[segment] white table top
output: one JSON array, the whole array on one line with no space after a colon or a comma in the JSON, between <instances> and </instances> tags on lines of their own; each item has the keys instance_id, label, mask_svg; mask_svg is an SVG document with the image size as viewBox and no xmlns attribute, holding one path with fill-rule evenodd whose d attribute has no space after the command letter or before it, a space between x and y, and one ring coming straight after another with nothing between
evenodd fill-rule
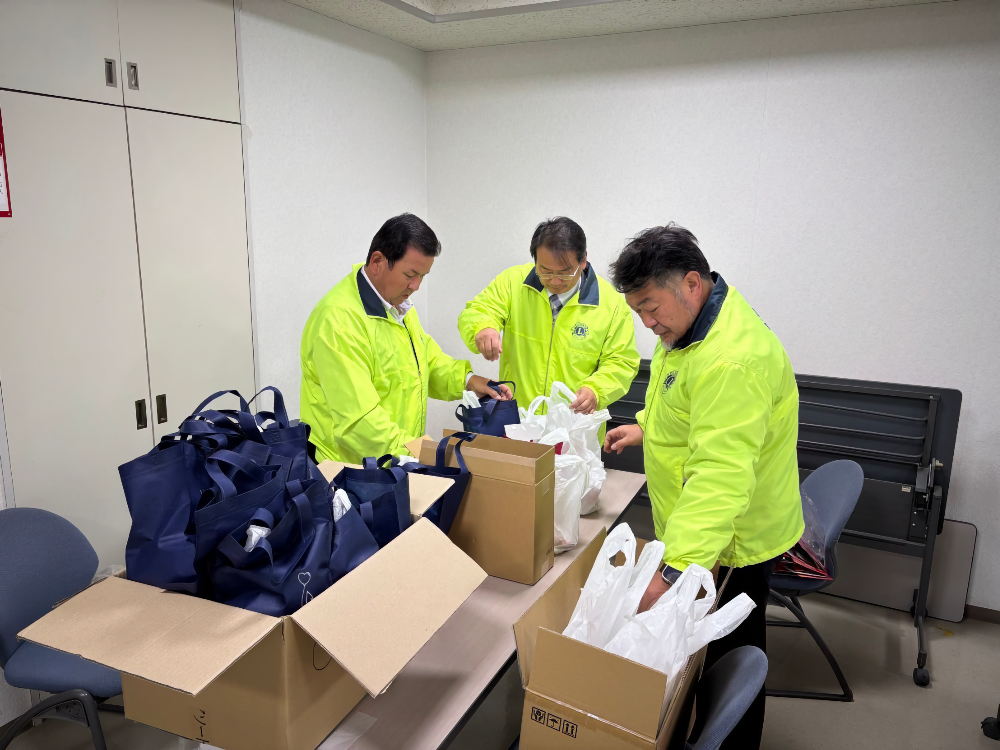
<instances>
[{"instance_id":1,"label":"white table top","mask_svg":"<svg viewBox=\"0 0 1000 750\"><path fill-rule=\"evenodd\" d=\"M365 697L344 721L361 712L377 720L352 746L358 750L387 750L391 748L438 748L516 650L512 625L552 584L603 527L612 525L646 481L643 474L608 470L597 511L580 520L580 543L574 549L555 557L554 567L533 587L493 577L488 578L425 645L397 677L388 690L377 698Z\"/></svg>"}]
</instances>

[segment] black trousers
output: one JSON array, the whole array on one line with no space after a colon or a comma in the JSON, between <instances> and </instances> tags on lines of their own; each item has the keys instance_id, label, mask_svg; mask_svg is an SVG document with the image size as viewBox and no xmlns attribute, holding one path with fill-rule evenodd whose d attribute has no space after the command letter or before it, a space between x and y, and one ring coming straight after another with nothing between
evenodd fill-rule
<instances>
[{"instance_id":1,"label":"black trousers","mask_svg":"<svg viewBox=\"0 0 1000 750\"><path fill-rule=\"evenodd\" d=\"M705 670L710 667L727 652L744 645L756 646L766 653L766 607L769 597L769 577L775 566L774 559L759 564L742 568L720 568L718 579L720 586L731 570L730 577L719 602L719 608L741 593L746 593L756 605L747 618L739 627L727 636L709 644L706 657ZM743 717L722 745L722 750L759 750L765 714L765 691L763 687Z\"/></svg>"}]
</instances>

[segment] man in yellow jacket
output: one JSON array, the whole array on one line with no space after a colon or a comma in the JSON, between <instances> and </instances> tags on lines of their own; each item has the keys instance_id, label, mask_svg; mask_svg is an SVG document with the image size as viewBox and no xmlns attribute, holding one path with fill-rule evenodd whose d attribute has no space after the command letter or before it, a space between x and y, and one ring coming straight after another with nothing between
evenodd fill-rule
<instances>
[{"instance_id":1,"label":"man in yellow jacket","mask_svg":"<svg viewBox=\"0 0 1000 750\"><path fill-rule=\"evenodd\" d=\"M637 371L639 362L632 317L623 299L587 262L586 235L577 223L563 216L540 223L531 238L530 253L534 262L507 269L467 305L459 317L459 330L468 348L491 361L500 360L500 380L515 382L517 397L524 406L539 395L548 395L554 381L562 381L576 392L573 410L585 414L606 407L626 393Z\"/></svg>"},{"instance_id":2,"label":"man in yellow jacket","mask_svg":"<svg viewBox=\"0 0 1000 750\"><path fill-rule=\"evenodd\" d=\"M633 239L611 265L611 279L645 326L659 336L661 345L653 357L644 410L637 414L638 424L616 428L606 435L605 450L621 452L628 445L642 445L656 535L665 545L664 570L651 581L638 610L649 609L690 563L710 569L720 562L719 581L732 570L721 603L745 591L757 606L735 632L709 645L706 668L731 649L748 644L766 650L766 604L775 558L792 547L804 533L797 462L798 394L792 366L781 343L738 292L711 270L692 233L674 224L646 230ZM722 747L746 749L759 747L764 717L764 689Z\"/></svg>"},{"instance_id":3,"label":"man in yellow jacket","mask_svg":"<svg viewBox=\"0 0 1000 750\"><path fill-rule=\"evenodd\" d=\"M510 391L503 386L500 393L489 387L485 377L473 375L469 361L451 359L423 329L409 296L416 292L442 249L431 227L412 214L402 214L386 221L373 238L365 264L359 264L322 299L308 319L301 342L301 420L311 426L310 441L315 448L317 462L327 459L356 464L366 457L409 454L404 444L425 434L427 398L458 400L467 387L481 397L507 398Z\"/></svg>"}]
</instances>

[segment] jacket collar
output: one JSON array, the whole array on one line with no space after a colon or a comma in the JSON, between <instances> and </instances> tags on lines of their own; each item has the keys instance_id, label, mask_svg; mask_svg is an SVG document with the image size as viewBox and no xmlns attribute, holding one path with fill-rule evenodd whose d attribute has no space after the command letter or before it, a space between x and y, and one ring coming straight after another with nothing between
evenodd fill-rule
<instances>
[{"instance_id":1,"label":"jacket collar","mask_svg":"<svg viewBox=\"0 0 1000 750\"><path fill-rule=\"evenodd\" d=\"M379 317L388 319L387 313L379 297L367 280L362 274L363 264L358 270L356 276L356 283L361 301L367 315L371 317Z\"/></svg>"},{"instance_id":2,"label":"jacket collar","mask_svg":"<svg viewBox=\"0 0 1000 750\"><path fill-rule=\"evenodd\" d=\"M576 298L581 305L597 306L599 302L599 287L596 274L593 270L592 266L589 262L584 270L579 293ZM536 272L534 265L522 284L530 287L543 294L548 295Z\"/></svg>"},{"instance_id":3,"label":"jacket collar","mask_svg":"<svg viewBox=\"0 0 1000 750\"><path fill-rule=\"evenodd\" d=\"M729 288L720 274L712 271L711 275L715 285L698 316L687 333L676 342L673 349L682 349L692 344L700 342L705 339L717 319L728 293Z\"/></svg>"}]
</instances>

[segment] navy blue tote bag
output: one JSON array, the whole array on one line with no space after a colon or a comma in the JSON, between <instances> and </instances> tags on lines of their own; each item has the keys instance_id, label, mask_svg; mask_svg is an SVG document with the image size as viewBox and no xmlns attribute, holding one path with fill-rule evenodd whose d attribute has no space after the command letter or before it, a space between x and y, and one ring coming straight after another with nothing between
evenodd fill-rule
<instances>
[{"instance_id":1,"label":"navy blue tote bag","mask_svg":"<svg viewBox=\"0 0 1000 750\"><path fill-rule=\"evenodd\" d=\"M479 398L480 407L470 408L461 403L457 408L454 416L462 423L465 432L502 437L506 436L505 425L521 424L517 403L514 398L504 401L487 397ZM512 395L516 392L516 385L511 381L489 381L488 385L494 389L503 384L511 385Z\"/></svg>"},{"instance_id":2,"label":"navy blue tote bag","mask_svg":"<svg viewBox=\"0 0 1000 750\"><path fill-rule=\"evenodd\" d=\"M195 563L195 533L193 515L204 490L213 486L205 467L205 458L212 451L222 447L239 445L243 440L243 427L250 426L249 420L218 412L203 410L209 403L225 393L233 393L239 397L242 411L248 412L248 404L236 391L224 391L215 394L200 405L195 415L184 420L178 432L165 436L151 452L118 467L132 523L126 546L126 573L129 579L165 589L193 593L197 592L198 580Z\"/></svg>"},{"instance_id":3,"label":"navy blue tote bag","mask_svg":"<svg viewBox=\"0 0 1000 750\"><path fill-rule=\"evenodd\" d=\"M333 548L330 561L331 583L335 583L377 552L379 547L369 528L364 522L356 509L352 506L334 525Z\"/></svg>"},{"instance_id":4,"label":"navy blue tote bag","mask_svg":"<svg viewBox=\"0 0 1000 750\"><path fill-rule=\"evenodd\" d=\"M308 441L310 429L306 423L290 424L281 392L276 387L266 387L256 394L250 403L255 401L266 391L273 392L273 411L261 411L254 415L256 423L260 429L259 440L270 448L273 454L285 456L292 460L288 477L292 480L303 480L310 479L325 480L308 453Z\"/></svg>"},{"instance_id":5,"label":"navy blue tote bag","mask_svg":"<svg viewBox=\"0 0 1000 750\"><path fill-rule=\"evenodd\" d=\"M399 466L382 469L376 467L392 457L387 455L376 461L367 457L364 461L365 468L360 469L344 468L335 478L333 484L346 492L352 505L366 524L381 549L411 525L408 476Z\"/></svg>"},{"instance_id":6,"label":"navy blue tote bag","mask_svg":"<svg viewBox=\"0 0 1000 750\"><path fill-rule=\"evenodd\" d=\"M257 510L267 507L285 491L290 463L286 458L275 456L275 464L260 466L244 456L232 451L222 450L214 453L206 462L206 469L218 489L204 492L200 506L194 513L195 539L195 566L200 578L199 595L210 596L208 579L204 577L206 566L211 562L210 557L224 538L236 529L250 521ZM227 477L223 470L226 466L237 468L238 472L247 475L246 486L252 488L240 493L236 485L244 480L238 476L234 480Z\"/></svg>"},{"instance_id":7,"label":"navy blue tote bag","mask_svg":"<svg viewBox=\"0 0 1000 750\"><path fill-rule=\"evenodd\" d=\"M404 464L399 467L408 473L420 473L454 480L453 485L429 508L424 513L422 517L434 523L443 533L448 534L453 524L465 494L471 475L466 466L461 450L463 443L474 439L475 435L470 433L454 433L439 441L436 453L436 462L434 466L415 463ZM448 467L446 461L446 452L449 444L452 439L456 439L454 450L458 467Z\"/></svg>"},{"instance_id":8,"label":"navy blue tote bag","mask_svg":"<svg viewBox=\"0 0 1000 750\"><path fill-rule=\"evenodd\" d=\"M212 485L205 469L205 459L199 448L189 442L167 442L159 445L151 452L119 467L119 472L132 522L126 545L126 573L129 579L164 589L193 593L197 591L198 578L195 567L195 548L192 515L204 489Z\"/></svg>"},{"instance_id":9,"label":"navy blue tote bag","mask_svg":"<svg viewBox=\"0 0 1000 750\"><path fill-rule=\"evenodd\" d=\"M288 482L283 492L266 507L257 509L249 520L224 537L218 546L215 559L209 570L213 598L222 603L277 617L293 613L332 584L331 561L333 538L333 525L326 482L309 480ZM271 530L251 551L245 550L244 544L250 525L262 526Z\"/></svg>"}]
</instances>

